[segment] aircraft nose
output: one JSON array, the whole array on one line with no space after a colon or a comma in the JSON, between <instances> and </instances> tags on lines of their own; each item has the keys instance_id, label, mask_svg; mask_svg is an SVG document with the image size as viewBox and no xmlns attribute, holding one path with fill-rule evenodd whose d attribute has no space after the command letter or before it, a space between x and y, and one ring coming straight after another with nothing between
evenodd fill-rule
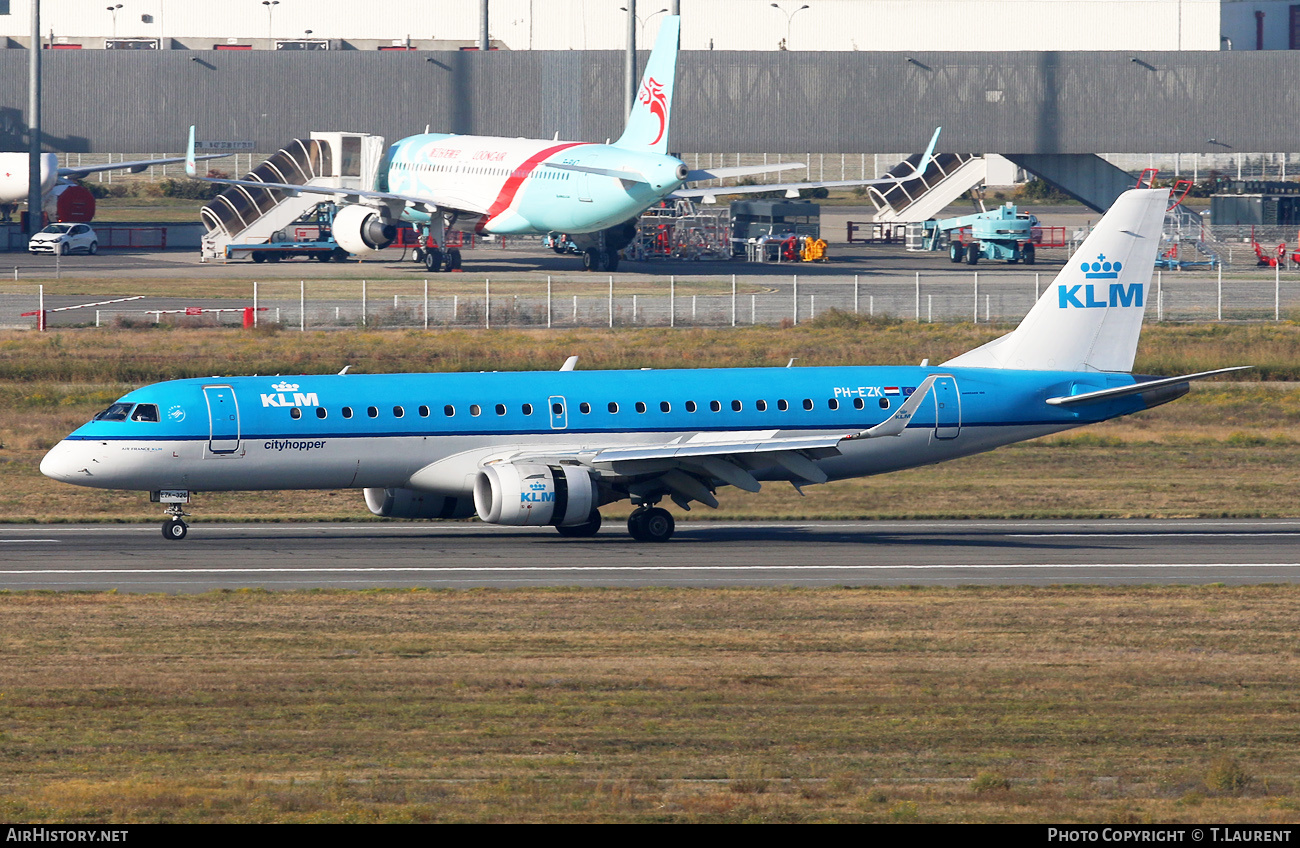
<instances>
[{"instance_id":1,"label":"aircraft nose","mask_svg":"<svg viewBox=\"0 0 1300 848\"><path fill-rule=\"evenodd\" d=\"M62 482L75 483L83 483L93 475L89 467L90 460L85 451L79 444L61 441L48 452L40 463L40 470L43 475Z\"/></svg>"}]
</instances>

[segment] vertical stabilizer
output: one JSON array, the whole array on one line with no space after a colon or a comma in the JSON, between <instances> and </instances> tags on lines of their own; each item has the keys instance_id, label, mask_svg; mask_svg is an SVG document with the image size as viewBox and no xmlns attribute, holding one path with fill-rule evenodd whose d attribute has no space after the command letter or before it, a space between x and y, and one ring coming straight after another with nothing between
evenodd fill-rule
<instances>
[{"instance_id":1,"label":"vertical stabilizer","mask_svg":"<svg viewBox=\"0 0 1300 848\"><path fill-rule=\"evenodd\" d=\"M680 29L680 16L666 16L661 25L624 132L614 145L624 149L663 155L667 153L670 120Z\"/></svg>"},{"instance_id":2,"label":"vertical stabilizer","mask_svg":"<svg viewBox=\"0 0 1300 848\"><path fill-rule=\"evenodd\" d=\"M1014 332L952 359L944 365L1014 369L1125 372L1131 371L1135 355L1169 197L1168 189L1131 190L1120 196Z\"/></svg>"}]
</instances>

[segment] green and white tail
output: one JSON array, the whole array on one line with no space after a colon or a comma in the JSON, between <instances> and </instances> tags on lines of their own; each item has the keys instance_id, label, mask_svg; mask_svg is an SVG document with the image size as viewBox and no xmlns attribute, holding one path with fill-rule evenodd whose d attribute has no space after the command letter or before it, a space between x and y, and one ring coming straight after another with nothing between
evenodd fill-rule
<instances>
[{"instance_id":1,"label":"green and white tail","mask_svg":"<svg viewBox=\"0 0 1300 848\"><path fill-rule=\"evenodd\" d=\"M666 16L662 23L624 132L614 145L624 149L663 155L667 153L670 121L680 30L680 16Z\"/></svg>"},{"instance_id":2,"label":"green and white tail","mask_svg":"<svg viewBox=\"0 0 1300 848\"><path fill-rule=\"evenodd\" d=\"M1133 365L1169 197L1168 189L1131 190L1121 195L1019 325L1013 332L948 361L945 365L1030 370L1130 372Z\"/></svg>"}]
</instances>

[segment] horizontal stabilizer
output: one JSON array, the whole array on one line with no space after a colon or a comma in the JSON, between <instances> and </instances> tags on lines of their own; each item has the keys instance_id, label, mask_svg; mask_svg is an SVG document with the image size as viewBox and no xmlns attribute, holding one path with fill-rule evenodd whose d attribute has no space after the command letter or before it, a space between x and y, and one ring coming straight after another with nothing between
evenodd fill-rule
<instances>
[{"instance_id":1,"label":"horizontal stabilizer","mask_svg":"<svg viewBox=\"0 0 1300 848\"><path fill-rule=\"evenodd\" d=\"M572 171L611 177L624 180L649 184L650 180L638 171L602 168L572 164L551 163L547 162L547 167L559 170Z\"/></svg>"},{"instance_id":2,"label":"horizontal stabilizer","mask_svg":"<svg viewBox=\"0 0 1300 848\"><path fill-rule=\"evenodd\" d=\"M1089 392L1077 395L1054 397L1046 400L1047 404L1057 406L1072 406L1107 401L1115 398L1139 394L1155 389L1179 384L1227 373L1253 368L1255 366L1237 366L1166 378L1160 378L1139 382L1131 385Z\"/></svg>"}]
</instances>

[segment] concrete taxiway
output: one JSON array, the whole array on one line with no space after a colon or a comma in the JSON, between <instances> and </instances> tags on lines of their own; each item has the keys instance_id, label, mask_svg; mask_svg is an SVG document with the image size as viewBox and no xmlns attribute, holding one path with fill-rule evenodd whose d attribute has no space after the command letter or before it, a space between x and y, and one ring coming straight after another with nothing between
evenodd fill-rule
<instances>
[{"instance_id":1,"label":"concrete taxiway","mask_svg":"<svg viewBox=\"0 0 1300 848\"><path fill-rule=\"evenodd\" d=\"M1281 583L1300 582L1300 520L1044 521L747 523L683 522L668 544L635 543L615 521L593 539L563 539L551 529L496 528L475 523L407 524L194 524L183 542L163 540L157 526L16 526L0 528L0 590L116 590L131 592L187 592L254 587L273 589L403 587L452 588L546 586L766 586L975 585Z\"/></svg>"}]
</instances>

